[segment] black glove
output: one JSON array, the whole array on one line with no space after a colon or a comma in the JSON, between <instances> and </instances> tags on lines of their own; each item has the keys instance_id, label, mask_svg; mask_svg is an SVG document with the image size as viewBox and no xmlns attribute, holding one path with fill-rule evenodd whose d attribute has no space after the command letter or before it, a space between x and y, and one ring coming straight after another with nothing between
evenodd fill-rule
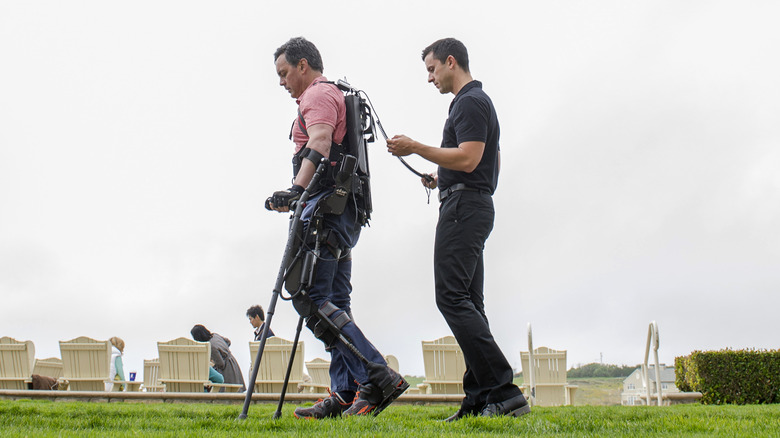
<instances>
[{"instance_id":1,"label":"black glove","mask_svg":"<svg viewBox=\"0 0 780 438\"><path fill-rule=\"evenodd\" d=\"M273 204L274 208L278 208L289 207L290 203L291 202L299 199L304 190L303 186L293 185L292 187L286 190L273 192L273 195L266 200L266 208L270 210L270 204Z\"/></svg>"}]
</instances>

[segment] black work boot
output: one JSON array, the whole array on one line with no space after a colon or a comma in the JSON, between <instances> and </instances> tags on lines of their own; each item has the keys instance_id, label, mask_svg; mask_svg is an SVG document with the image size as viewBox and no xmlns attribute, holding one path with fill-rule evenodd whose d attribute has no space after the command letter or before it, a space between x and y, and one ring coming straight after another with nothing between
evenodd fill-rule
<instances>
[{"instance_id":1,"label":"black work boot","mask_svg":"<svg viewBox=\"0 0 780 438\"><path fill-rule=\"evenodd\" d=\"M522 394L497 403L488 403L482 411L480 415L484 417L501 416L512 416L516 417L530 413L531 409L524 396Z\"/></svg>"}]
</instances>

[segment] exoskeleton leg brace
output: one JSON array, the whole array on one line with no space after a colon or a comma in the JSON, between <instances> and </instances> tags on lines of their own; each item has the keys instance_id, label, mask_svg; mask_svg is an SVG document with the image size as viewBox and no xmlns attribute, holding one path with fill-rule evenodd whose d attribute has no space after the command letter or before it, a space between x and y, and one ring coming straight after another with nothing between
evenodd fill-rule
<instances>
[{"instance_id":1,"label":"exoskeleton leg brace","mask_svg":"<svg viewBox=\"0 0 780 438\"><path fill-rule=\"evenodd\" d=\"M306 326L313 332L314 336L322 341L328 348L332 348L339 342L346 346L365 366L370 384L360 386L361 390L370 395L372 401L377 407L377 414L409 386L397 373L391 373L387 366L369 361L354 345L352 341L341 329L352 320L347 312L337 307L331 302L327 301L318 307L303 288L298 293L293 295L292 300L294 308L306 321ZM314 278L314 272L308 274L304 272L302 277L309 278ZM316 263L307 264L302 262L302 266L310 266L316 270Z\"/></svg>"},{"instance_id":2,"label":"exoskeleton leg brace","mask_svg":"<svg viewBox=\"0 0 780 438\"><path fill-rule=\"evenodd\" d=\"M344 311L335 306L332 302L326 301L322 306L318 307L306 293L300 293L293 298L293 305L297 312L305 319L307 327L311 330L315 337L323 342L327 348L333 347L342 337L351 344L351 340L343 333L342 328L351 321L349 315Z\"/></svg>"},{"instance_id":3,"label":"exoskeleton leg brace","mask_svg":"<svg viewBox=\"0 0 780 438\"><path fill-rule=\"evenodd\" d=\"M326 248L338 259L351 249L342 247L336 235L332 230L323 230L323 214L343 214L347 203L351 198L352 186L356 180L354 157L346 156L345 164L335 178L336 184L334 192L318 201L315 212L310 219L306 232L301 228L292 231L296 233L298 245L293 259L288 261L285 277L285 288L291 295L290 299L299 315L305 319L307 327L313 332L314 336L322 341L329 350L340 342L350 350L365 366L369 381L360 391L369 392L377 407L377 414L409 386L398 373L391 373L386 365L371 362L357 348L343 329L351 320L350 315L328 300L318 306L311 298L308 293L316 277L317 262L322 249Z\"/></svg>"},{"instance_id":4,"label":"exoskeleton leg brace","mask_svg":"<svg viewBox=\"0 0 780 438\"><path fill-rule=\"evenodd\" d=\"M306 319L306 326L330 349L342 336L352 343L343 333L341 329L351 321L350 316L329 301L318 307L307 293L315 279L317 264L322 248L326 247L338 259L351 249L342 247L335 233L330 230L323 230L324 214L342 215L351 194L356 165L356 158L347 154L342 161L342 166L335 176L335 187L333 192L318 201L305 233L301 222L298 230L291 230L296 236L297 247L294 252L295 258L288 261L288 268L285 277L285 289L290 292L294 307L299 314Z\"/></svg>"},{"instance_id":5,"label":"exoskeleton leg brace","mask_svg":"<svg viewBox=\"0 0 780 438\"><path fill-rule=\"evenodd\" d=\"M343 333L343 327L351 321L350 315L345 311L337 307L329 300L317 305L308 294L316 276L317 264L321 251L325 247L337 258L349 251L349 248L340 248L339 242L334 232L322 229L322 215L318 209L310 220L306 236L304 236L302 230L295 230L299 233L301 243L297 249L295 258L289 261L285 282L285 288L291 295L290 299L297 313L306 320L306 325L313 333L316 338L321 340L327 348L332 348L338 341L343 341L348 348L355 353L361 361L368 362L354 346L351 339Z\"/></svg>"}]
</instances>

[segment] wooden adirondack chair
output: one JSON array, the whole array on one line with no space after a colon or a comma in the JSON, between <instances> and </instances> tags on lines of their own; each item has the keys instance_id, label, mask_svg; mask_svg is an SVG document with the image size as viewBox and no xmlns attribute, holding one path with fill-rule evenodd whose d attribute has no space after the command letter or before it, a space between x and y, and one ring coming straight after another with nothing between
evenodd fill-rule
<instances>
[{"instance_id":1,"label":"wooden adirondack chair","mask_svg":"<svg viewBox=\"0 0 780 438\"><path fill-rule=\"evenodd\" d=\"M521 352L521 363L524 379L523 392L538 406L553 406L572 405L577 386L567 384L566 380L567 362L567 350L554 350L543 346L533 350L532 359L529 352ZM530 386L532 372L535 389Z\"/></svg>"},{"instance_id":2,"label":"wooden adirondack chair","mask_svg":"<svg viewBox=\"0 0 780 438\"><path fill-rule=\"evenodd\" d=\"M147 392L160 392L164 391L165 387L159 380L160 366L160 362L158 358L148 360L144 360L143 390Z\"/></svg>"},{"instance_id":3,"label":"wooden adirondack chair","mask_svg":"<svg viewBox=\"0 0 780 438\"><path fill-rule=\"evenodd\" d=\"M53 378L56 380L62 377L63 371L63 365L62 360L58 358L52 357L53 358L41 359L36 359L35 364L33 370L33 374L36 374Z\"/></svg>"},{"instance_id":4,"label":"wooden adirondack chair","mask_svg":"<svg viewBox=\"0 0 780 438\"><path fill-rule=\"evenodd\" d=\"M212 383L208 380L211 352L211 346L209 342L199 342L181 337L167 342L158 342L159 364L159 382L165 386L165 392L202 392L209 387L213 391L223 387L230 392L238 392L243 385L237 384L222 384Z\"/></svg>"},{"instance_id":5,"label":"wooden adirondack chair","mask_svg":"<svg viewBox=\"0 0 780 438\"><path fill-rule=\"evenodd\" d=\"M466 368L462 350L453 336L447 336L431 341L422 341L422 345L425 373L425 381L418 386L422 392L433 394L463 394L463 387L462 383Z\"/></svg>"},{"instance_id":6,"label":"wooden adirondack chair","mask_svg":"<svg viewBox=\"0 0 780 438\"><path fill-rule=\"evenodd\" d=\"M60 380L62 385L66 385L71 391L106 391L106 384L109 380L111 349L110 341L100 341L86 337L79 337L68 341L59 341L63 367L63 374Z\"/></svg>"},{"instance_id":7,"label":"wooden adirondack chair","mask_svg":"<svg viewBox=\"0 0 780 438\"><path fill-rule=\"evenodd\" d=\"M2 337L0 340L0 389L19 390L28 389L28 385L31 381L31 375L33 370L35 350L33 342L28 340L22 342L9 337Z\"/></svg>"},{"instance_id":8,"label":"wooden adirondack chair","mask_svg":"<svg viewBox=\"0 0 780 438\"><path fill-rule=\"evenodd\" d=\"M397 358L393 355L387 355L383 357L387 363L389 367L395 371L400 373L399 368L399 362Z\"/></svg>"},{"instance_id":9,"label":"wooden adirondack chair","mask_svg":"<svg viewBox=\"0 0 780 438\"><path fill-rule=\"evenodd\" d=\"M261 360L254 391L258 393L281 393L288 364L294 342L275 336L267 339ZM299 390L299 384L303 384L304 346L303 341L299 341L297 347L286 392L296 394ZM249 346L253 369L260 342L256 341L250 341Z\"/></svg>"},{"instance_id":10,"label":"wooden adirondack chair","mask_svg":"<svg viewBox=\"0 0 780 438\"><path fill-rule=\"evenodd\" d=\"M158 342L159 366L159 382L165 386L166 392L204 392L204 388L209 384L209 363L211 351L211 346L209 342L199 342L182 337L166 342Z\"/></svg>"},{"instance_id":11,"label":"wooden adirondack chair","mask_svg":"<svg viewBox=\"0 0 780 438\"><path fill-rule=\"evenodd\" d=\"M301 385L303 392L316 394L320 393L327 394L330 387L330 377L329 373L330 361L320 358L316 358L311 361L305 363L311 381L302 383Z\"/></svg>"}]
</instances>

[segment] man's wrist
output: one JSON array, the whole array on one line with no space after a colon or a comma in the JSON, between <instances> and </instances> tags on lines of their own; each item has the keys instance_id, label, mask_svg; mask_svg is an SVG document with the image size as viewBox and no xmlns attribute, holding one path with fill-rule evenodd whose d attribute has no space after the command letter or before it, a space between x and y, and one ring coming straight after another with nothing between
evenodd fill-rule
<instances>
[{"instance_id":1,"label":"man's wrist","mask_svg":"<svg viewBox=\"0 0 780 438\"><path fill-rule=\"evenodd\" d=\"M425 152L426 149L430 148L430 146L428 146L418 141L414 140L413 139L409 147L409 150L411 154L415 154L422 157Z\"/></svg>"}]
</instances>

